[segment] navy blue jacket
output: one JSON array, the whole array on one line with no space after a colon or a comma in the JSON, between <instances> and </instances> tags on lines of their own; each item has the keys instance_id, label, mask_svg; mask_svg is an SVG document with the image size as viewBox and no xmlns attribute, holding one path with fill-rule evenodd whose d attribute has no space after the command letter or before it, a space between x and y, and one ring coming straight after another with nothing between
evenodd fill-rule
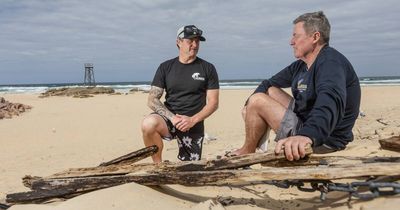
<instances>
[{"instance_id":1,"label":"navy blue jacket","mask_svg":"<svg viewBox=\"0 0 400 210\"><path fill-rule=\"evenodd\" d=\"M262 82L255 91L264 93L272 86L280 88L286 88L291 87L292 92L295 102L295 106L294 111L303 123L303 126L298 130L297 135L307 136L313 140L313 147L325 144L337 149L343 149L353 138L352 129L358 116L360 103L361 93L359 80L351 64L343 55L333 48L328 46L324 46L319 53L316 59L307 72L307 64L301 60L296 61L269 79Z\"/></svg>"}]
</instances>

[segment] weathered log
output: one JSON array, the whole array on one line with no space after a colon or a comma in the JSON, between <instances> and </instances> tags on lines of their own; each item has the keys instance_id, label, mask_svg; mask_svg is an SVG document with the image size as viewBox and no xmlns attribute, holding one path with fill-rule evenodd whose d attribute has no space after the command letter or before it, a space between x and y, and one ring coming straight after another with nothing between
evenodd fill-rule
<instances>
[{"instance_id":1,"label":"weathered log","mask_svg":"<svg viewBox=\"0 0 400 210\"><path fill-rule=\"evenodd\" d=\"M267 167L259 169L245 170L226 170L204 171L163 171L141 172L130 173L125 175L105 176L82 177L70 178L44 178L33 181L33 189L50 189L56 186L68 186L76 180L80 183L84 183L87 179L89 184L95 179L97 184L102 184L103 180L107 183L111 182L107 179L114 178L125 177L121 180L126 180L126 177L130 177L128 180L136 182L140 184L147 185L173 184L190 185L210 185L243 184L266 180L281 180L294 179L313 180L317 179L326 180L340 179L367 176L389 176L400 175L400 164L396 163L371 163L367 164L354 164L331 166L330 167L324 166L287 167L281 168Z\"/></svg>"},{"instance_id":2,"label":"weathered log","mask_svg":"<svg viewBox=\"0 0 400 210\"><path fill-rule=\"evenodd\" d=\"M23 179L24 184L34 190L30 192L11 194L7 195L7 202L14 203L39 202L53 198L61 198L71 197L91 191L127 183L134 182L145 185L177 184L193 186L204 185L226 185L255 183L270 180L285 180L289 179L312 180L327 180L371 176L399 176L400 167L399 158L385 158L377 157L373 158L339 157L311 157L297 163L305 167L269 168L264 168L256 170L226 170L235 169L254 164L269 162L290 165L283 155L278 155L266 153L251 154L220 159L189 162L164 162L160 164L145 163L132 165L125 161L136 155L126 155L108 162L103 166L88 168L73 169L44 178L27 176ZM307 154L312 152L309 147Z\"/></svg>"},{"instance_id":3,"label":"weathered log","mask_svg":"<svg viewBox=\"0 0 400 210\"><path fill-rule=\"evenodd\" d=\"M176 167L177 171L208 171L213 170L234 169L244 167L260 163L265 162L276 160L286 160L286 159L283 153L276 155L273 153L254 153L250 154L242 155L218 159L210 160L205 162L193 161ZM309 155L313 153L311 146L308 145L306 148L306 155Z\"/></svg>"},{"instance_id":4,"label":"weathered log","mask_svg":"<svg viewBox=\"0 0 400 210\"><path fill-rule=\"evenodd\" d=\"M400 152L400 136L395 136L385 139L383 139L379 140L382 150L383 149L394 151Z\"/></svg>"},{"instance_id":5,"label":"weathered log","mask_svg":"<svg viewBox=\"0 0 400 210\"><path fill-rule=\"evenodd\" d=\"M133 152L122 156L117 158L110 161L101 163L99 166L119 165L124 164L131 164L135 162L139 161L154 154L158 151L158 147L155 145L147 147L144 148Z\"/></svg>"},{"instance_id":6,"label":"weathered log","mask_svg":"<svg viewBox=\"0 0 400 210\"><path fill-rule=\"evenodd\" d=\"M50 199L57 198L62 198L65 196L73 197L71 196L75 194L76 189L68 188L58 188L60 189L45 190L41 190L25 192L16 193L12 194L8 194L6 198L6 202L10 204L15 204L34 203L42 203Z\"/></svg>"},{"instance_id":7,"label":"weathered log","mask_svg":"<svg viewBox=\"0 0 400 210\"><path fill-rule=\"evenodd\" d=\"M261 163L262 166L277 167L301 166L309 166L313 165L318 166L322 166L324 165L328 166L348 164L372 163L385 162L400 162L400 157L363 157L341 156L319 156L314 155L310 156L307 156L304 158L297 161L277 160L270 161Z\"/></svg>"},{"instance_id":8,"label":"weathered log","mask_svg":"<svg viewBox=\"0 0 400 210\"><path fill-rule=\"evenodd\" d=\"M89 176L112 175L121 175L134 172L143 171L191 171L208 171L215 170L232 169L244 167L264 162L278 160L287 160L283 154L276 155L272 153L253 153L244 155L222 158L224 159L216 159L174 163L170 162L164 162L159 164L147 163L131 165L111 165L104 167L80 168L72 169L52 175L50 178L86 177ZM312 153L311 147L306 147L306 154L308 155Z\"/></svg>"},{"instance_id":9,"label":"weathered log","mask_svg":"<svg viewBox=\"0 0 400 210\"><path fill-rule=\"evenodd\" d=\"M165 169L172 168L177 165L180 165L180 163L163 162L162 164L146 163L127 165L112 165L104 167L100 166L99 167L79 168L75 168L71 169L58 173L52 175L46 178L62 178L81 177L100 176L123 175L134 172L147 171L152 171L156 170L161 171ZM27 176L26 185L24 186L30 187L28 180L29 180L29 176ZM25 182L25 177L23 179Z\"/></svg>"},{"instance_id":10,"label":"weathered log","mask_svg":"<svg viewBox=\"0 0 400 210\"><path fill-rule=\"evenodd\" d=\"M326 180L345 179L358 177L381 176L395 176L400 174L400 164L396 163L368 163L368 164L328 166L317 166L295 167L280 168L266 167L261 169L251 170L227 170L205 171L164 171L160 173L156 171L152 173L147 172L139 173L132 173L124 175L83 177L71 178L43 178L32 181L32 186L35 191L15 194L8 194L6 200L8 203L17 203L26 202L27 197L31 203L33 198L40 200L63 196L67 194L78 194L84 192L105 188L125 183L134 182L145 185L179 184L191 186L208 185L228 185L256 183L268 180ZM48 190L48 194L42 192Z\"/></svg>"}]
</instances>

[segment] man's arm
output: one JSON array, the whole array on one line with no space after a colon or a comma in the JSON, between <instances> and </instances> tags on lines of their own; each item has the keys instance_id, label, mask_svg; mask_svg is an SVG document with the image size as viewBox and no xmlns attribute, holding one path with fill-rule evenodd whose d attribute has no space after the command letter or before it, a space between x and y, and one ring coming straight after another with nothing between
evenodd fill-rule
<instances>
[{"instance_id":1,"label":"man's arm","mask_svg":"<svg viewBox=\"0 0 400 210\"><path fill-rule=\"evenodd\" d=\"M180 122L176 125L178 129L182 131L186 131L190 129L192 127L199 122L204 120L217 110L219 102L219 89L211 89L207 91L206 95L207 103L200 112L197 113L191 117L190 117L179 115L178 116L182 117L182 121Z\"/></svg>"},{"instance_id":2,"label":"man's arm","mask_svg":"<svg viewBox=\"0 0 400 210\"><path fill-rule=\"evenodd\" d=\"M176 115L166 108L165 106L160 100L163 94L164 90L165 89L154 86L151 86L151 89L149 93L148 100L148 104L147 102L148 107L154 111L155 112L163 116L164 116L172 122L174 126L178 121L179 121Z\"/></svg>"},{"instance_id":3,"label":"man's arm","mask_svg":"<svg viewBox=\"0 0 400 210\"><path fill-rule=\"evenodd\" d=\"M203 120L204 120L208 117L218 109L219 101L219 89L214 89L210 90L207 90L207 103L200 112L191 117L195 124Z\"/></svg>"}]
</instances>

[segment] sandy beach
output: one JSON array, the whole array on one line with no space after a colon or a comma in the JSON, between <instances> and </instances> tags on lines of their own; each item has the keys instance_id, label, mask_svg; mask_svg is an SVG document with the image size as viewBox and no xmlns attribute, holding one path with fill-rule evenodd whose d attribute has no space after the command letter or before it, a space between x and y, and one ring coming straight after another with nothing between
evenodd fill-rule
<instances>
[{"instance_id":1,"label":"sandy beach","mask_svg":"<svg viewBox=\"0 0 400 210\"><path fill-rule=\"evenodd\" d=\"M0 159L0 203L4 203L5 196L9 193L28 191L22 184L21 179L25 175L46 176L71 168L96 166L100 163L139 149L144 147L141 136L140 126L142 118L151 111L146 105L147 94L140 92L130 94L114 95L99 95L89 98L58 97L40 98L38 94L0 94L8 101L33 106L31 110L13 118L0 120L0 142L1 146ZM219 197L232 201L230 205L216 207L213 209L313 209L317 208L324 209L330 208L339 209L397 209L400 204L400 195L389 197L382 197L369 201L354 200L348 203L348 194L336 192L329 193L326 202L320 201L318 192L309 193L300 191L295 188L283 189L268 185L251 185L243 187L216 186L194 187L171 185L156 187L147 187L132 183L88 193L62 202L37 205L13 205L10 210L43 210L52 209L57 210L76 209L158 209L168 210L183 209L208 209L210 200ZM377 140L400 135L400 86L363 86L362 91L361 111L365 116L358 119L354 128L355 140L344 150L332 155L369 157L380 156L393 156L400 157L400 153L381 149ZM203 149L203 158L207 159L215 157L240 146L244 139L244 124L241 118L240 112L246 98L251 94L252 90L221 90L219 108L216 113L206 120L206 134L217 138L212 141L205 141ZM177 143L173 142L165 142L163 156L164 160L177 161ZM150 157L140 162L151 162ZM275 142L271 141L269 147L273 148Z\"/></svg>"}]
</instances>

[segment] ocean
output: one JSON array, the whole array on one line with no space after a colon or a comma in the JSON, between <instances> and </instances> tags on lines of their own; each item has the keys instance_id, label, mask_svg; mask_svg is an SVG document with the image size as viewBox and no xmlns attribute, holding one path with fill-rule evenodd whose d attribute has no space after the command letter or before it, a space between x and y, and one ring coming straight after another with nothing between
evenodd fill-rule
<instances>
[{"instance_id":1,"label":"ocean","mask_svg":"<svg viewBox=\"0 0 400 210\"><path fill-rule=\"evenodd\" d=\"M78 87L83 86L83 83L62 83L58 84L27 84L5 85L0 85L0 94L30 93L42 93L51 88L72 87ZM113 88L116 92L125 93L134 88L139 88L145 90L149 90L151 82L147 81L142 82L101 82L97 83L97 87L108 87ZM361 86L381 86L400 85L400 76L387 76L385 77L360 77L360 82ZM260 79L247 79L245 80L221 80L220 85L221 89L255 89L262 80Z\"/></svg>"}]
</instances>

